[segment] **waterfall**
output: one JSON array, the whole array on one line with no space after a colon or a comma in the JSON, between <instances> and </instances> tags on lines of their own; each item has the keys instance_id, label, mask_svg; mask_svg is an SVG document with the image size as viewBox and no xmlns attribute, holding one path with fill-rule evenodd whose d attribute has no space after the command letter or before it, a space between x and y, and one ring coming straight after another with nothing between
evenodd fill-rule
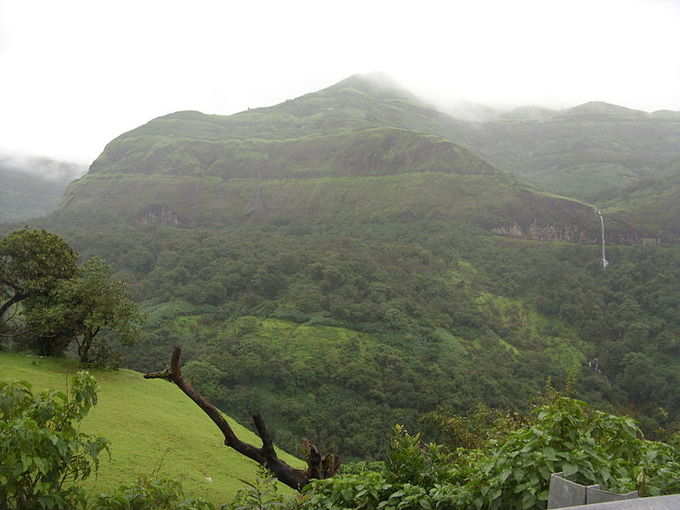
<instances>
[{"instance_id":1,"label":"waterfall","mask_svg":"<svg viewBox=\"0 0 680 510\"><path fill-rule=\"evenodd\" d=\"M605 248L606 250L605 233L604 219L600 210L598 208L596 211L600 219L601 227L601 239L602 253L602 257L601 261L602 261L603 270L607 268L608 264L609 264L606 258Z\"/></svg>"}]
</instances>

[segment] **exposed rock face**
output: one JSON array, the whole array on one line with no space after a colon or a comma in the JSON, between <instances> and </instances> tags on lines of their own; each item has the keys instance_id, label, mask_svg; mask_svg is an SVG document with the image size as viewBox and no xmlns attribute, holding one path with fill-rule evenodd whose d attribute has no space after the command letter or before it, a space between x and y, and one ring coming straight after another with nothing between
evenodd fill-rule
<instances>
[{"instance_id":1,"label":"exposed rock face","mask_svg":"<svg viewBox=\"0 0 680 510\"><path fill-rule=\"evenodd\" d=\"M596 232L588 232L581 229L576 225L557 225L553 224L543 225L539 225L536 221L524 227L515 222L510 224L500 225L490 229L495 233L501 235L523 239L545 241L560 241L584 243L599 243L600 239ZM641 242L641 237L639 233L632 230L627 231L618 231L607 234L607 242L623 244L637 244Z\"/></svg>"},{"instance_id":2,"label":"exposed rock face","mask_svg":"<svg viewBox=\"0 0 680 510\"><path fill-rule=\"evenodd\" d=\"M153 204L145 208L137 220L138 223L146 225L167 225L178 226L186 224L181 219L177 213L176 213L170 208L164 205Z\"/></svg>"},{"instance_id":3,"label":"exposed rock face","mask_svg":"<svg viewBox=\"0 0 680 510\"><path fill-rule=\"evenodd\" d=\"M540 225L533 223L524 228L515 222L511 224L498 226L493 228L492 231L497 234L525 239L547 241L589 242L596 242L596 239L589 233L582 231L575 225Z\"/></svg>"}]
</instances>

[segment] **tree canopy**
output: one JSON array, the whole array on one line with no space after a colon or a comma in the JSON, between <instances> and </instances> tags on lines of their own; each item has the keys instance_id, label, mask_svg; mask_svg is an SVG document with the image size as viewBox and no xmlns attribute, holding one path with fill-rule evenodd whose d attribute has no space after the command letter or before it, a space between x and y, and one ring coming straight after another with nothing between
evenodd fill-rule
<instances>
[{"instance_id":1,"label":"tree canopy","mask_svg":"<svg viewBox=\"0 0 680 510\"><path fill-rule=\"evenodd\" d=\"M29 329L44 353L49 354L73 340L77 345L77 350L81 363L93 362L93 349L97 351L95 357L110 356L110 350L104 341L99 341L107 334L112 334L123 344L129 344L135 341L139 335L142 318L137 306L127 295L125 284L121 281L113 279L111 267L98 257L92 257L78 268L76 275L72 278L61 281L45 298L36 300L28 306L25 315Z\"/></svg>"},{"instance_id":2,"label":"tree canopy","mask_svg":"<svg viewBox=\"0 0 680 510\"><path fill-rule=\"evenodd\" d=\"M45 230L24 228L9 234L0 241L0 320L13 305L29 298L46 295L62 280L70 278L76 273L78 255L61 237Z\"/></svg>"},{"instance_id":3,"label":"tree canopy","mask_svg":"<svg viewBox=\"0 0 680 510\"><path fill-rule=\"evenodd\" d=\"M16 315L19 319L8 326L9 321L6 317L3 324L10 329L9 335L19 339L20 343L36 350L43 355L61 354L74 341L77 345L77 352L81 362L114 365L113 340L127 346L139 337L143 320L136 303L128 298L126 283L113 278L112 267L99 257L90 257L82 266L77 265L79 254L57 235L43 230L25 228L11 233L0 241L0 320L13 305L21 304Z\"/></svg>"}]
</instances>

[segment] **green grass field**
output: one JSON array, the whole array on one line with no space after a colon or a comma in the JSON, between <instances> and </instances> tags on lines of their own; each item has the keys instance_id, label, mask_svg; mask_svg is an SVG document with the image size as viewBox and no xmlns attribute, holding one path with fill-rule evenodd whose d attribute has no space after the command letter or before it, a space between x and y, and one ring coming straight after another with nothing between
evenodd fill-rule
<instances>
[{"instance_id":1,"label":"green grass field","mask_svg":"<svg viewBox=\"0 0 680 510\"><path fill-rule=\"evenodd\" d=\"M131 482L140 474L150 475L157 471L159 477L170 477L181 481L187 495L203 497L215 503L226 503L243 484L239 479L254 480L257 470L255 463L224 446L221 433L194 403L184 396L174 385L162 380L144 380L140 373L129 370L110 371L90 370L99 383L99 403L83 422L82 431L106 437L111 443L111 462L105 456L96 479L87 482L87 488L94 493L105 492L121 483ZM80 369L74 361L47 359L29 355L0 353L0 380L24 380L32 383L34 391L47 389L66 390L69 376ZM253 433L231 420L232 426L241 439L260 445L259 440ZM302 462L283 452L282 457L291 464L302 466Z\"/></svg>"}]
</instances>

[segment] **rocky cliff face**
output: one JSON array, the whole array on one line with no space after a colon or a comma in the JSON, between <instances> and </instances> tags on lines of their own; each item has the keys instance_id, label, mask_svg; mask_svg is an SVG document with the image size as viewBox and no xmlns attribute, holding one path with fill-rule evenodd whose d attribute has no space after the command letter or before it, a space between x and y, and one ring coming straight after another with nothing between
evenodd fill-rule
<instances>
[{"instance_id":1,"label":"rocky cliff face","mask_svg":"<svg viewBox=\"0 0 680 510\"><path fill-rule=\"evenodd\" d=\"M147 207L140 215L137 219L137 223L145 225L164 225L179 226L186 225L186 222L182 221L178 214L166 205L161 205L155 204Z\"/></svg>"},{"instance_id":2,"label":"rocky cliff face","mask_svg":"<svg viewBox=\"0 0 680 510\"><path fill-rule=\"evenodd\" d=\"M514 222L497 226L491 229L495 233L500 235L522 239L544 241L559 241L583 243L599 243L601 239L598 232L592 231L585 231L577 225L541 224L534 222L526 227ZM606 234L606 241L618 244L638 244L642 242L642 236L637 232L633 230L622 230L618 229Z\"/></svg>"}]
</instances>

